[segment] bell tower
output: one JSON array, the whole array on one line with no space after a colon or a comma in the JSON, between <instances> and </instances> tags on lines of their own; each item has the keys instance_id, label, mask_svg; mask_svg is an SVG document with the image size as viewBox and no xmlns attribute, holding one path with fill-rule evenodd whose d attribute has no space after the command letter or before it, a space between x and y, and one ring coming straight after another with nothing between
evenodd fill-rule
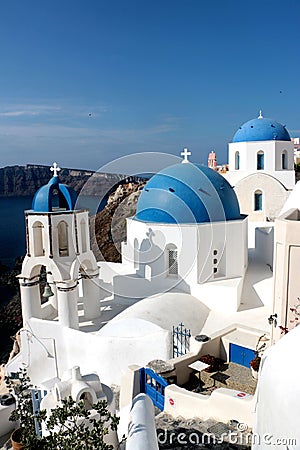
<instances>
[{"instance_id":1,"label":"bell tower","mask_svg":"<svg viewBox=\"0 0 300 450\"><path fill-rule=\"evenodd\" d=\"M76 192L68 186L60 183L58 173L60 169L55 162L50 170L54 173L47 185L41 187L36 193L33 200L31 210L25 211L27 252L22 267L22 271L19 277L23 319L24 327L29 319L36 318L51 320L57 317L59 322L63 326L77 329L79 324L78 315L78 301L82 300L85 320L90 320L100 316L100 300L98 279L99 271L95 257L91 250L90 245L89 223L88 210L75 210ZM82 282L82 298L79 298L78 282Z\"/></svg>"},{"instance_id":2,"label":"bell tower","mask_svg":"<svg viewBox=\"0 0 300 450\"><path fill-rule=\"evenodd\" d=\"M217 170L217 161L216 154L214 150L213 150L209 153L208 160L208 167L214 170Z\"/></svg>"}]
</instances>

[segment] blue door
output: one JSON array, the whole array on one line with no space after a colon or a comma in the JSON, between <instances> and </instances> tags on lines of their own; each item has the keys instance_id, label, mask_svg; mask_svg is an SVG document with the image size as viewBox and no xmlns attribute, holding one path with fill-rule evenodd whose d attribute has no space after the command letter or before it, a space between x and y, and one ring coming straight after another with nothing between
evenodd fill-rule
<instances>
[{"instance_id":1,"label":"blue door","mask_svg":"<svg viewBox=\"0 0 300 450\"><path fill-rule=\"evenodd\" d=\"M164 409L165 387L169 384L164 378L157 374L152 370L148 368L140 368L140 384L141 392L147 394L151 399L154 405L158 407L161 411Z\"/></svg>"},{"instance_id":2,"label":"blue door","mask_svg":"<svg viewBox=\"0 0 300 450\"><path fill-rule=\"evenodd\" d=\"M250 366L250 362L255 356L256 355L254 351L248 348L244 347L234 344L230 344L229 359L229 361L246 367L249 368Z\"/></svg>"}]
</instances>

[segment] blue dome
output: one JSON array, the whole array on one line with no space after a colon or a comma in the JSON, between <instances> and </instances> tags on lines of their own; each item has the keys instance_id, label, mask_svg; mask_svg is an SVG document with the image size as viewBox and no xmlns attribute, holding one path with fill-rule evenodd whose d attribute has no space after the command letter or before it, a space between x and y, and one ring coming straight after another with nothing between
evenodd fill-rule
<instances>
[{"instance_id":1,"label":"blue dome","mask_svg":"<svg viewBox=\"0 0 300 450\"><path fill-rule=\"evenodd\" d=\"M291 141L290 135L284 126L274 120L262 117L260 117L249 121L243 124L235 134L232 141L233 142L265 141L268 140Z\"/></svg>"},{"instance_id":2,"label":"blue dome","mask_svg":"<svg viewBox=\"0 0 300 450\"><path fill-rule=\"evenodd\" d=\"M146 222L163 223L201 223L240 219L240 213L239 204L235 193L233 189L223 176L207 167L194 164L190 163L180 163L169 167L159 172L150 179L143 190L138 201L136 215L136 219Z\"/></svg>"},{"instance_id":3,"label":"blue dome","mask_svg":"<svg viewBox=\"0 0 300 450\"><path fill-rule=\"evenodd\" d=\"M77 196L74 190L66 185L58 183L58 176L53 176L47 185L41 187L36 193L33 199L32 206L32 210L36 212L52 212L54 208L62 208L68 210L73 210L75 205Z\"/></svg>"}]
</instances>

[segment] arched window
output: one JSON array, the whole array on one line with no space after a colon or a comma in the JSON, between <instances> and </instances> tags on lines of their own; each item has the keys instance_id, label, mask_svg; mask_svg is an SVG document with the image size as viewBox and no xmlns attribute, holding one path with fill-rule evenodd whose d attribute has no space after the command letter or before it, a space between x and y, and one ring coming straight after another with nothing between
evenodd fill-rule
<instances>
[{"instance_id":1,"label":"arched window","mask_svg":"<svg viewBox=\"0 0 300 450\"><path fill-rule=\"evenodd\" d=\"M173 244L171 244L166 247L167 256L166 254L167 260L167 271L168 275L178 275L178 252L177 247Z\"/></svg>"},{"instance_id":2,"label":"arched window","mask_svg":"<svg viewBox=\"0 0 300 450\"><path fill-rule=\"evenodd\" d=\"M134 268L139 268L139 244L137 239L135 237L134 242Z\"/></svg>"},{"instance_id":3,"label":"arched window","mask_svg":"<svg viewBox=\"0 0 300 450\"><path fill-rule=\"evenodd\" d=\"M44 245L44 228L43 224L39 221L36 221L33 225L33 248L34 256L42 256L45 254Z\"/></svg>"},{"instance_id":4,"label":"arched window","mask_svg":"<svg viewBox=\"0 0 300 450\"><path fill-rule=\"evenodd\" d=\"M68 226L66 222L65 221L61 221L58 225L58 240L59 252L59 256L69 256L68 236Z\"/></svg>"},{"instance_id":5,"label":"arched window","mask_svg":"<svg viewBox=\"0 0 300 450\"><path fill-rule=\"evenodd\" d=\"M93 398L90 392L85 392L80 395L80 400L84 402L84 406L86 410L91 410L93 407Z\"/></svg>"},{"instance_id":6,"label":"arched window","mask_svg":"<svg viewBox=\"0 0 300 450\"><path fill-rule=\"evenodd\" d=\"M87 247L86 230L86 223L84 219L82 219L80 223L81 237L81 247L82 253L85 253L87 251Z\"/></svg>"},{"instance_id":7,"label":"arched window","mask_svg":"<svg viewBox=\"0 0 300 450\"><path fill-rule=\"evenodd\" d=\"M281 161L281 166L283 167L280 167L284 170L286 170L288 168L287 165L287 153L285 149L282 153L281 158L282 158Z\"/></svg>"},{"instance_id":8,"label":"arched window","mask_svg":"<svg viewBox=\"0 0 300 450\"><path fill-rule=\"evenodd\" d=\"M257 211L261 211L262 209L263 195L261 191L260 190L256 190L254 194L254 210Z\"/></svg>"},{"instance_id":9,"label":"arched window","mask_svg":"<svg viewBox=\"0 0 300 450\"><path fill-rule=\"evenodd\" d=\"M257 154L257 170L264 170L264 153L263 151L259 151Z\"/></svg>"},{"instance_id":10,"label":"arched window","mask_svg":"<svg viewBox=\"0 0 300 450\"><path fill-rule=\"evenodd\" d=\"M239 151L236 151L235 156L235 170L239 170L240 168L240 156Z\"/></svg>"}]
</instances>

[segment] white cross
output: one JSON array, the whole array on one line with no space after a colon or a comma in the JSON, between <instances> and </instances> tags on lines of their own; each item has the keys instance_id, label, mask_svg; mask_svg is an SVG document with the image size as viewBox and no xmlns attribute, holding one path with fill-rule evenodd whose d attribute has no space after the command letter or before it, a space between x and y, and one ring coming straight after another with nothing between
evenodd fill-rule
<instances>
[{"instance_id":1,"label":"white cross","mask_svg":"<svg viewBox=\"0 0 300 450\"><path fill-rule=\"evenodd\" d=\"M188 152L188 148L184 148L183 151L182 153L181 151L181 156L183 156L183 157L182 163L187 163L189 162L188 157L189 155L190 157L192 153L189 150Z\"/></svg>"},{"instance_id":2,"label":"white cross","mask_svg":"<svg viewBox=\"0 0 300 450\"><path fill-rule=\"evenodd\" d=\"M51 172L53 172L53 176L56 177L57 177L58 173L61 169L60 168L55 161L53 164L53 167L50 168Z\"/></svg>"},{"instance_id":3,"label":"white cross","mask_svg":"<svg viewBox=\"0 0 300 450\"><path fill-rule=\"evenodd\" d=\"M263 118L262 111L261 109L260 112L260 113L258 117L259 119Z\"/></svg>"}]
</instances>

